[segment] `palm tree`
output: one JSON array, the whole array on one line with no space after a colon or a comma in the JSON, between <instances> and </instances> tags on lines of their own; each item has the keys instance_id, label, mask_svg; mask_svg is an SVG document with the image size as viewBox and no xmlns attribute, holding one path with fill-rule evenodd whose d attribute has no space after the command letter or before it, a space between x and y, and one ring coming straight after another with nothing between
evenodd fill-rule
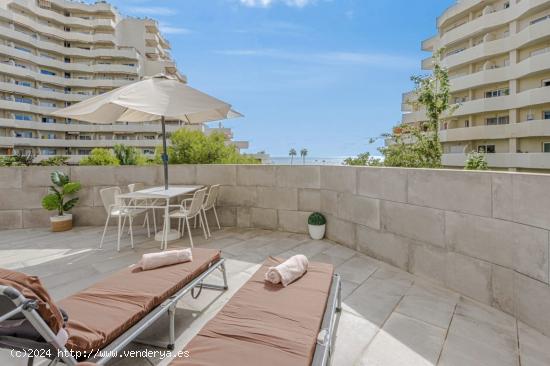
<instances>
[{"instance_id":1,"label":"palm tree","mask_svg":"<svg viewBox=\"0 0 550 366\"><path fill-rule=\"evenodd\" d=\"M301 149L300 153L303 161L303 165L305 165L305 160L308 153L308 150L306 148L302 148L304 149Z\"/></svg>"},{"instance_id":2,"label":"palm tree","mask_svg":"<svg viewBox=\"0 0 550 366\"><path fill-rule=\"evenodd\" d=\"M291 148L289 152L289 156L291 157L291 165L293 164L293 160L294 158L297 154L296 150L293 148Z\"/></svg>"}]
</instances>

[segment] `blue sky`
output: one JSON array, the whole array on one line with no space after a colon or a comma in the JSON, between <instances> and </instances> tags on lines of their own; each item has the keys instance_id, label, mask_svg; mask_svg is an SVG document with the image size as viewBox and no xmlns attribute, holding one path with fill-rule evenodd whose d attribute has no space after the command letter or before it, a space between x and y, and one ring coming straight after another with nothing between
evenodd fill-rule
<instances>
[{"instance_id":1,"label":"blue sky","mask_svg":"<svg viewBox=\"0 0 550 366\"><path fill-rule=\"evenodd\" d=\"M366 151L376 154L376 145L370 145L367 140L387 131L400 120L401 93L412 88L409 76L421 73L420 60L428 55L420 50L420 41L434 34L436 17L454 1L448 0L112 0L124 15L148 16L158 19L164 33L172 45L172 53L180 68L188 77L190 85L230 103L246 117L222 123L234 129L236 139L250 141L249 153L264 150L274 156L286 156L290 148L308 148L310 157L350 156Z\"/></svg>"}]
</instances>

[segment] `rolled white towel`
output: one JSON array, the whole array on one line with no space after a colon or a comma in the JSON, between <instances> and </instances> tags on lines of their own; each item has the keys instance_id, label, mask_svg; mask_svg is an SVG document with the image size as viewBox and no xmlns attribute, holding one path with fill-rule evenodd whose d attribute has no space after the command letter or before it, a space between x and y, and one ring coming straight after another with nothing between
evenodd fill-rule
<instances>
[{"instance_id":1,"label":"rolled white towel","mask_svg":"<svg viewBox=\"0 0 550 366\"><path fill-rule=\"evenodd\" d=\"M299 278L307 271L308 265L308 260L306 256L302 255L295 255L284 262L274 267L270 267L265 275L265 280L271 283L276 284L281 283L285 287Z\"/></svg>"},{"instance_id":2,"label":"rolled white towel","mask_svg":"<svg viewBox=\"0 0 550 366\"><path fill-rule=\"evenodd\" d=\"M192 252L190 248L189 249L166 251L164 252L144 254L141 259L136 265L136 267L139 267L143 270L149 270L165 266L167 266L185 262L192 261Z\"/></svg>"}]
</instances>

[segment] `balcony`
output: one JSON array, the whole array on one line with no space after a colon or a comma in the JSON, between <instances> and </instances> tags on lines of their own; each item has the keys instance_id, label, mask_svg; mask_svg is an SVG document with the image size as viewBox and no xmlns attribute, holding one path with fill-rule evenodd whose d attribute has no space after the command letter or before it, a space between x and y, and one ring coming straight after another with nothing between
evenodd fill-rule
<instances>
[{"instance_id":1,"label":"balcony","mask_svg":"<svg viewBox=\"0 0 550 366\"><path fill-rule=\"evenodd\" d=\"M529 26L517 33L504 38L482 43L473 47L467 49L460 53L447 57L442 61L443 65L450 69L466 65L466 64L502 54L532 43L542 40L550 36L549 19ZM523 0L527 2L530 0Z\"/></svg>"},{"instance_id":2,"label":"balcony","mask_svg":"<svg viewBox=\"0 0 550 366\"><path fill-rule=\"evenodd\" d=\"M128 124L87 124L73 123L69 124L61 123L44 123L36 121L25 121L12 119L0 118L0 127L9 128L35 130L65 132L72 132L76 133L80 132L87 133L144 133L161 133L161 128L159 124L140 124L136 123ZM166 127L166 132L174 132L183 127L181 126L168 124ZM193 126L185 126L189 127Z\"/></svg>"},{"instance_id":3,"label":"balcony","mask_svg":"<svg viewBox=\"0 0 550 366\"><path fill-rule=\"evenodd\" d=\"M51 99L63 101L73 102L77 102L82 101L90 97L88 96L75 93L71 93L57 92L45 89L38 89L31 87L17 85L13 83L0 82L0 91L4 91L12 93L27 95L44 99Z\"/></svg>"},{"instance_id":4,"label":"balcony","mask_svg":"<svg viewBox=\"0 0 550 366\"><path fill-rule=\"evenodd\" d=\"M484 85L501 83L509 80L522 78L548 70L548 65L550 65L550 52L546 51L545 53L534 55L516 64L488 70L483 70L476 73L458 77L451 80L451 90L454 91L464 90L478 87Z\"/></svg>"},{"instance_id":5,"label":"balcony","mask_svg":"<svg viewBox=\"0 0 550 366\"><path fill-rule=\"evenodd\" d=\"M485 1L483 0L461 0L447 8L443 13L437 20L437 24L438 28L444 26L446 22L459 15L467 11L475 6L479 5Z\"/></svg>"},{"instance_id":6,"label":"balcony","mask_svg":"<svg viewBox=\"0 0 550 366\"><path fill-rule=\"evenodd\" d=\"M222 230L212 230L213 238L205 241L194 230L196 247L221 248L227 261L229 291L218 296L211 295L206 288L199 299L183 298L176 312L176 349L181 349L250 276L267 256L287 257L297 253L305 254L313 262L332 263L344 280L343 307L334 354L333 365L471 365L473 356L479 364L517 365L520 359L543 365L549 364L550 358L544 346L550 343L546 304L550 298L548 233L550 223L547 175L439 170L302 166L171 165L173 184L222 184L219 208ZM5 188L0 189L2 226L13 230L3 230L0 241L0 266L40 275L56 300L76 292L137 261L143 253L158 251L158 244L147 238L143 229L134 227L135 248L131 249L125 235L121 253L112 252L116 241L115 228L108 228L104 249L97 249L106 215L98 191L105 186L123 186L138 181L150 186L159 186L163 169L159 166L141 167L62 167L83 186L80 203L73 211L77 226L72 232L51 234L46 230L50 214L40 208L40 201L48 186L52 167L1 168ZM326 240L312 241L306 235L309 210L319 210L325 214L328 223ZM165 322L159 322L152 333L155 340L163 342ZM188 238L170 242L170 249L189 246ZM10 364L9 352L1 351L0 364ZM140 366L148 361L137 359L130 364ZM132 350L144 347L133 343Z\"/></svg>"},{"instance_id":7,"label":"balcony","mask_svg":"<svg viewBox=\"0 0 550 366\"><path fill-rule=\"evenodd\" d=\"M90 58L91 59L101 57L109 57L136 60L138 59L137 51L135 49L126 47L118 49L99 48L88 50L74 47L70 48L50 42L46 41L37 42L37 39L27 34L13 30L12 28L0 27L3 36L9 39L25 43L34 47L45 50L55 52L62 55Z\"/></svg>"},{"instance_id":8,"label":"balcony","mask_svg":"<svg viewBox=\"0 0 550 366\"><path fill-rule=\"evenodd\" d=\"M68 17L56 12L42 8L36 5L36 1L32 0L11 0L10 5L11 6L19 7L40 17L46 18L65 25L92 28L101 27L115 29L115 22L110 19L85 19L72 16Z\"/></svg>"},{"instance_id":9,"label":"balcony","mask_svg":"<svg viewBox=\"0 0 550 366\"><path fill-rule=\"evenodd\" d=\"M512 95L489 98L478 99L461 103L453 114L452 117L475 114L485 112L498 111L523 108L532 105L550 103L550 87L541 87L528 90ZM402 119L403 123L409 123L426 120L426 115L424 111L418 111L404 114Z\"/></svg>"},{"instance_id":10,"label":"balcony","mask_svg":"<svg viewBox=\"0 0 550 366\"><path fill-rule=\"evenodd\" d=\"M36 22L35 20L7 10L0 9L0 18L6 19L17 24L21 24L40 34L43 34L66 41L70 41L86 43L109 43L114 44L115 41L114 34L104 34L100 33L96 34L88 34L75 31L72 32L63 30Z\"/></svg>"},{"instance_id":11,"label":"balcony","mask_svg":"<svg viewBox=\"0 0 550 366\"><path fill-rule=\"evenodd\" d=\"M70 78L66 78L59 76L45 75L32 70L18 67L3 63L0 63L0 72L5 74L27 78L49 84L57 85L63 87L83 87L88 88L101 87L114 88L126 85L132 82L130 79L90 79Z\"/></svg>"},{"instance_id":12,"label":"balcony","mask_svg":"<svg viewBox=\"0 0 550 366\"><path fill-rule=\"evenodd\" d=\"M511 168L534 169L550 169L550 155L547 153L495 153L493 154L486 154L486 159L490 168L500 168L504 169ZM459 167L464 167L467 159L467 154L443 154L442 163L444 166Z\"/></svg>"},{"instance_id":13,"label":"balcony","mask_svg":"<svg viewBox=\"0 0 550 366\"><path fill-rule=\"evenodd\" d=\"M477 34L482 34L491 30L501 25L506 24L523 17L536 9L540 9L548 3L544 0L522 0L522 1L512 5L512 7L505 9L501 9L484 15L460 26L448 32L441 37L438 47L446 47L451 44L458 42Z\"/></svg>"},{"instance_id":14,"label":"balcony","mask_svg":"<svg viewBox=\"0 0 550 366\"><path fill-rule=\"evenodd\" d=\"M131 66L120 64L101 64L69 63L59 60L55 60L47 57L39 56L4 45L0 45L0 54L20 59L26 60L38 65L69 71L93 72L96 73L116 73L137 75L138 71L137 61L135 66Z\"/></svg>"},{"instance_id":15,"label":"balcony","mask_svg":"<svg viewBox=\"0 0 550 366\"><path fill-rule=\"evenodd\" d=\"M466 128L455 128L440 131L440 137L442 142L464 141L478 140L501 139L516 138L536 136L550 136L550 120L533 120L524 122L501 125L496 125L478 126Z\"/></svg>"},{"instance_id":16,"label":"balcony","mask_svg":"<svg viewBox=\"0 0 550 366\"><path fill-rule=\"evenodd\" d=\"M434 52L435 51L437 47L436 48L439 38L438 34L437 36L433 36L423 41L422 42L421 49L424 51Z\"/></svg>"},{"instance_id":17,"label":"balcony","mask_svg":"<svg viewBox=\"0 0 550 366\"><path fill-rule=\"evenodd\" d=\"M105 1L97 1L93 3L88 3L80 2L72 0L50 0L51 3L65 9L74 10L85 12L93 13L98 12L110 12L113 16L118 14L115 10L112 5Z\"/></svg>"},{"instance_id":18,"label":"balcony","mask_svg":"<svg viewBox=\"0 0 550 366\"><path fill-rule=\"evenodd\" d=\"M118 140L114 139L106 140L81 140L59 139L20 138L16 137L0 137L0 145L19 147L40 147L63 148L94 148L98 147L103 148L111 148L118 144L132 146L142 148L150 148L154 149L163 142L160 140Z\"/></svg>"}]
</instances>

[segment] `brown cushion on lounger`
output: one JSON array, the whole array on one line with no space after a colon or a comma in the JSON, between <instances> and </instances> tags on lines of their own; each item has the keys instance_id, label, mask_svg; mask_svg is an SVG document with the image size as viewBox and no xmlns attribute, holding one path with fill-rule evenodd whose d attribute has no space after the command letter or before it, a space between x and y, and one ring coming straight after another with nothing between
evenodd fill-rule
<instances>
[{"instance_id":1,"label":"brown cushion on lounger","mask_svg":"<svg viewBox=\"0 0 550 366\"><path fill-rule=\"evenodd\" d=\"M264 275L270 266L278 265L282 260L269 258L244 286L237 292L223 308L191 341L184 349L189 351L189 357L176 359L172 362L172 366L192 365L196 366L225 365L300 366L311 365L316 344L317 336L321 326L332 282L333 266L329 264L310 263L307 273L295 282L286 287L270 284L264 281Z\"/></svg>"},{"instance_id":2,"label":"brown cushion on lounger","mask_svg":"<svg viewBox=\"0 0 550 366\"><path fill-rule=\"evenodd\" d=\"M69 320L66 326L69 337L67 348L74 351L88 352L103 348L114 340L135 324L154 308L181 289L221 257L218 249L193 249L193 261L146 271L135 270L130 267L116 273L86 289L59 302L60 306L69 314Z\"/></svg>"},{"instance_id":3,"label":"brown cushion on lounger","mask_svg":"<svg viewBox=\"0 0 550 366\"><path fill-rule=\"evenodd\" d=\"M37 311L43 319L50 327L55 334L57 334L64 324L63 317L59 309L51 298L38 277L28 275L23 273L5 269L0 269L0 285L12 287L18 290L25 298L36 300L38 307Z\"/></svg>"}]
</instances>

